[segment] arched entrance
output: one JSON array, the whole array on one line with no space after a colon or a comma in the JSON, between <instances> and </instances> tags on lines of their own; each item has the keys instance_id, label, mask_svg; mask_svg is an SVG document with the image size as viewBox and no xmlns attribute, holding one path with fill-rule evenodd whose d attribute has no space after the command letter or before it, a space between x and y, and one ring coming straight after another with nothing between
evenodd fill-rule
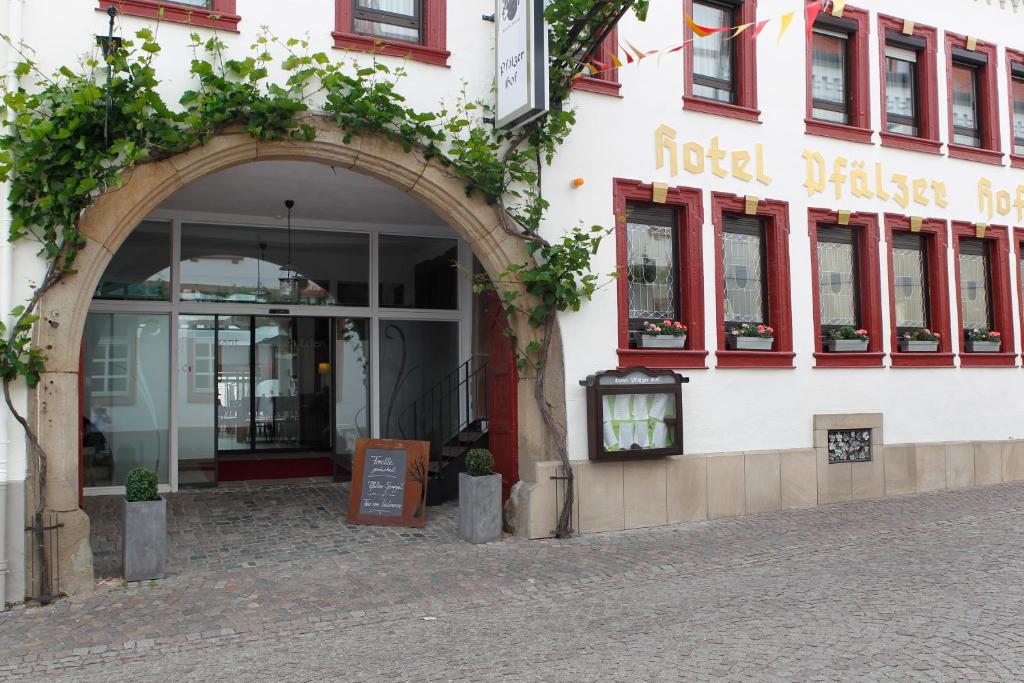
<instances>
[{"instance_id":1,"label":"arched entrance","mask_svg":"<svg viewBox=\"0 0 1024 683\"><path fill-rule=\"evenodd\" d=\"M30 412L41 441L48 454L46 509L58 513L62 525L59 563L62 589L71 594L92 590L92 560L89 546L87 517L79 508L78 434L80 345L93 292L109 261L139 222L175 192L205 177L231 167L259 161L311 161L368 175L402 190L431 209L452 228L471 249L485 271L493 277L511 263L523 262L528 256L522 241L505 233L495 210L477 195L466 197L465 184L441 165L404 150L383 136L362 136L345 145L342 134L330 120L313 117L318 136L312 142L258 142L243 132L226 132L199 149L159 162L134 168L121 188L108 191L83 217L80 225L87 241L78 261L78 272L46 295L40 305L41 323L37 329L36 343L48 354L47 370L38 388ZM526 479L532 471L529 455L540 461L547 451L546 432L533 400L532 379L519 379L518 407L519 470ZM514 331L524 343L534 334L524 323L516 321ZM555 395L551 401L559 407L563 400Z\"/></svg>"}]
</instances>

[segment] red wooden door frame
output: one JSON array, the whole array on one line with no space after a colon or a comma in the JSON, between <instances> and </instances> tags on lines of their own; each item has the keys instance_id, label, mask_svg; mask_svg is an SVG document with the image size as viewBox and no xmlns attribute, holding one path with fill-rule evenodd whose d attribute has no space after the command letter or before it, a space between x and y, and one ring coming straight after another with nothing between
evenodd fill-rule
<instances>
[{"instance_id":1,"label":"red wooden door frame","mask_svg":"<svg viewBox=\"0 0 1024 683\"><path fill-rule=\"evenodd\" d=\"M499 299L493 292L486 295L484 308L486 319L488 350L487 381L488 431L489 446L495 458L495 471L501 475L503 500L507 500L513 485L519 481L518 430L518 372L516 366L516 355L510 339L503 333L507 326L507 319L503 314Z\"/></svg>"}]
</instances>

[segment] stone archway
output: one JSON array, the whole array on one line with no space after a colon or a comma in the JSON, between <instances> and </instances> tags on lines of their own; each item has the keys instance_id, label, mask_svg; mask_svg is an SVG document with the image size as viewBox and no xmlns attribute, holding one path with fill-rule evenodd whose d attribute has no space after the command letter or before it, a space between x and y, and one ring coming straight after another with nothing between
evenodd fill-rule
<instances>
[{"instance_id":1,"label":"stone archway","mask_svg":"<svg viewBox=\"0 0 1024 683\"><path fill-rule=\"evenodd\" d=\"M322 163L371 176L404 191L431 208L466 241L491 277L513 264L529 258L523 242L502 229L498 212L476 193L466 196L466 182L445 169L443 165L414 151L410 153L383 135L362 135L345 144L344 135L329 118L311 116L309 121L317 131L315 141L257 141L240 129L219 134L206 145L162 161L140 165L128 174L122 187L109 190L82 216L81 228L87 242L76 263L78 271L46 294L40 303L35 344L47 353L47 369L30 402L29 416L48 455L45 510L56 512L61 522L59 568L62 591L72 595L91 591L94 587L88 516L79 507L79 378L80 344L94 289L112 257L140 221L176 191L211 174L238 165L260 161L286 160ZM523 480L532 481L535 462L543 461L550 450L546 429L533 398L534 380L530 376L519 380L519 436L520 472ZM556 380L556 371L548 382L551 403L564 415L563 383ZM529 341L536 333L519 319L512 324L519 339ZM560 345L556 338L551 367L561 369ZM34 483L27 484L27 509L34 509Z\"/></svg>"}]
</instances>

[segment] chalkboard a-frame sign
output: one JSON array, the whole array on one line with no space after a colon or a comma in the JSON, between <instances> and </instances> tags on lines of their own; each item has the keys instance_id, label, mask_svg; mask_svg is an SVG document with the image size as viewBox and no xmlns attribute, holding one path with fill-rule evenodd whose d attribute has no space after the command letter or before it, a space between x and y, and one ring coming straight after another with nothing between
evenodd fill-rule
<instances>
[{"instance_id":1,"label":"chalkboard a-frame sign","mask_svg":"<svg viewBox=\"0 0 1024 683\"><path fill-rule=\"evenodd\" d=\"M348 523L359 524L423 528L425 521L427 476L429 460L429 442L415 441L360 439L356 445L348 510Z\"/></svg>"}]
</instances>

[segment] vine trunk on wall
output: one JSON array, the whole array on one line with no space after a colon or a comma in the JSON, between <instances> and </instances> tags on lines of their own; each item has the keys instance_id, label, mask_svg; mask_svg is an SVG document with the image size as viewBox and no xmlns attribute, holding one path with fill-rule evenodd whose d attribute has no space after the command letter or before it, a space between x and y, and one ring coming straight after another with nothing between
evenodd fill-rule
<instances>
[{"instance_id":1,"label":"vine trunk on wall","mask_svg":"<svg viewBox=\"0 0 1024 683\"><path fill-rule=\"evenodd\" d=\"M257 38L249 55L231 59L222 40L191 34L193 90L185 92L174 110L159 96L155 59L161 50L153 30L143 29L109 56L95 55L77 70L62 66L53 76L39 70L28 46L9 45L23 56L16 70L19 77L35 76L34 88L3 93L7 126L0 140L0 179L10 180L11 241L36 240L47 267L26 303L12 310L9 328L0 323L0 368L5 402L25 433L30 453L30 476L37 482L34 522L41 521L46 499L47 454L12 398L12 385L19 380L34 389L45 367L45 353L31 344L40 299L75 269L76 256L86 243L79 229L79 217L105 191L119 186L126 171L139 164L165 159L204 144L227 127L240 125L257 140L313 140L316 131L304 118L315 108L335 121L349 139L366 133L380 134L447 167L453 175L465 180L467 193L478 192L497 206L504 231L526 242L531 261L509 265L505 272L475 287L499 289L508 316L524 316L540 338L518 347L520 371L536 370L535 400L566 470L565 496L556 531L558 537L570 536L573 484L564 428L546 397L547 366L556 314L577 309L595 292L600 278L591 271L590 260L608 231L600 226L571 228L554 241L538 233L547 205L540 190L540 171L570 132L576 117L561 105L584 61L630 8L644 18L649 0L555 0L545 9L550 29L552 111L517 131L495 130L482 121L493 113L488 102L471 101L464 91L451 105L430 113L411 108L398 90L406 72L373 59L332 61L325 53L311 51L307 40L280 40L265 30ZM275 65L284 75L284 82L273 82L268 74ZM47 558L39 556L43 586L47 585Z\"/></svg>"}]
</instances>

